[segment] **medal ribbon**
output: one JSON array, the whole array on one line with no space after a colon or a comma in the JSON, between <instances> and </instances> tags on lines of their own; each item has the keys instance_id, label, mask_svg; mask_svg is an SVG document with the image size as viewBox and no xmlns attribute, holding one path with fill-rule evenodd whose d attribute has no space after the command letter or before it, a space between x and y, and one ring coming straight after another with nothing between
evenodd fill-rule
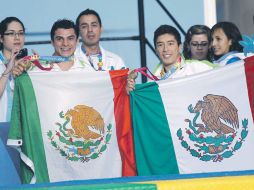
<instances>
[{"instance_id":1,"label":"medal ribbon","mask_svg":"<svg viewBox=\"0 0 254 190\"><path fill-rule=\"evenodd\" d=\"M160 80L147 68L149 67L144 67L136 69L135 68L134 72L139 72L145 76L152 80L156 81ZM148 71L150 74L150 75L147 73L144 71Z\"/></svg>"},{"instance_id":2,"label":"medal ribbon","mask_svg":"<svg viewBox=\"0 0 254 190\"><path fill-rule=\"evenodd\" d=\"M57 63L70 61L74 58L73 57L69 57L55 56L47 56L31 55L33 56L28 56L24 57L24 60L26 60L30 61L36 66L40 69L43 70L48 71L52 70L53 66L52 64L49 68L47 67L43 67L40 62L40 60L43 61L48 62L48 64L51 63Z\"/></svg>"}]
</instances>

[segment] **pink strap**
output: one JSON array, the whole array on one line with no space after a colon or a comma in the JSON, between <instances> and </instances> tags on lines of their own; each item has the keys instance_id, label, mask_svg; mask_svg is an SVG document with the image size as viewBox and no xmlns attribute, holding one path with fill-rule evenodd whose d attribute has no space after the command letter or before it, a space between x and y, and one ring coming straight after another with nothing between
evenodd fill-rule
<instances>
[{"instance_id":1,"label":"pink strap","mask_svg":"<svg viewBox=\"0 0 254 190\"><path fill-rule=\"evenodd\" d=\"M135 72L139 72L145 76L152 80L157 81L159 80L158 77L157 77L146 67L141 67L143 68L138 68L133 71ZM147 71L151 74L150 75L145 72L146 71Z\"/></svg>"},{"instance_id":2,"label":"pink strap","mask_svg":"<svg viewBox=\"0 0 254 190\"><path fill-rule=\"evenodd\" d=\"M49 68L47 68L43 67L38 60L34 60L33 63L33 64L39 68L39 69L43 70L48 71L52 70L53 66L52 64Z\"/></svg>"}]
</instances>

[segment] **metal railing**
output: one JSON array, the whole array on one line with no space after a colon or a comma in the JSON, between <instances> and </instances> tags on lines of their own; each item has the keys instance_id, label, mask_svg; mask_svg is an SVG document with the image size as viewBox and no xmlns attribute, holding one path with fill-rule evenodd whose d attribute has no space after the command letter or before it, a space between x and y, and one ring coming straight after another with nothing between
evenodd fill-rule
<instances>
[{"instance_id":1,"label":"metal railing","mask_svg":"<svg viewBox=\"0 0 254 190\"><path fill-rule=\"evenodd\" d=\"M99 40L102 41L117 41L130 40L139 41L140 43L140 53L141 67L147 66L146 61L146 44L151 49L154 54L158 57L154 48L145 35L145 25L144 6L144 1L142 0L138 0L138 6L139 26L139 34L138 36L120 37L103 37ZM180 31L185 37L186 33L181 26L173 16L167 9L160 0L155 0L162 9L173 22ZM35 41L25 42L25 45L41 45L50 44L51 42L50 40L47 40L43 41ZM43 35L47 34L46 32L44 33L28 33L26 34L32 36L35 35ZM143 74L142 76L142 81L143 83L147 81L147 79Z\"/></svg>"}]
</instances>

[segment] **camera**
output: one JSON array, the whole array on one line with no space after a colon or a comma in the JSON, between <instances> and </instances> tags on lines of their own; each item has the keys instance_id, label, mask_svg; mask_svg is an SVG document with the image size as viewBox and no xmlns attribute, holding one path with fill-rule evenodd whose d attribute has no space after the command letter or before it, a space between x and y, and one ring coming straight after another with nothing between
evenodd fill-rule
<instances>
[{"instance_id":1,"label":"camera","mask_svg":"<svg viewBox=\"0 0 254 190\"><path fill-rule=\"evenodd\" d=\"M16 59L20 59L28 55L28 52L27 48L24 48L20 50L16 57Z\"/></svg>"}]
</instances>

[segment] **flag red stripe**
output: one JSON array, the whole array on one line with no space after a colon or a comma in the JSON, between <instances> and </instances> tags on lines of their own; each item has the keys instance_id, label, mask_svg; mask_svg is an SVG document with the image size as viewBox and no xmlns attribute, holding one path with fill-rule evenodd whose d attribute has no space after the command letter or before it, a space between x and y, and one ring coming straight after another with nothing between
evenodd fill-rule
<instances>
[{"instance_id":1,"label":"flag red stripe","mask_svg":"<svg viewBox=\"0 0 254 190\"><path fill-rule=\"evenodd\" d=\"M248 90L249 100L252 113L252 117L254 120L254 56L252 56L245 59L245 72L247 84Z\"/></svg>"},{"instance_id":2,"label":"flag red stripe","mask_svg":"<svg viewBox=\"0 0 254 190\"><path fill-rule=\"evenodd\" d=\"M127 70L110 71L110 74L114 90L114 112L115 116L117 137L122 161L122 176L132 176L136 175L136 167L134 151L133 134L131 122L130 107L129 97L126 92L125 89L128 70L126 69Z\"/></svg>"}]
</instances>

